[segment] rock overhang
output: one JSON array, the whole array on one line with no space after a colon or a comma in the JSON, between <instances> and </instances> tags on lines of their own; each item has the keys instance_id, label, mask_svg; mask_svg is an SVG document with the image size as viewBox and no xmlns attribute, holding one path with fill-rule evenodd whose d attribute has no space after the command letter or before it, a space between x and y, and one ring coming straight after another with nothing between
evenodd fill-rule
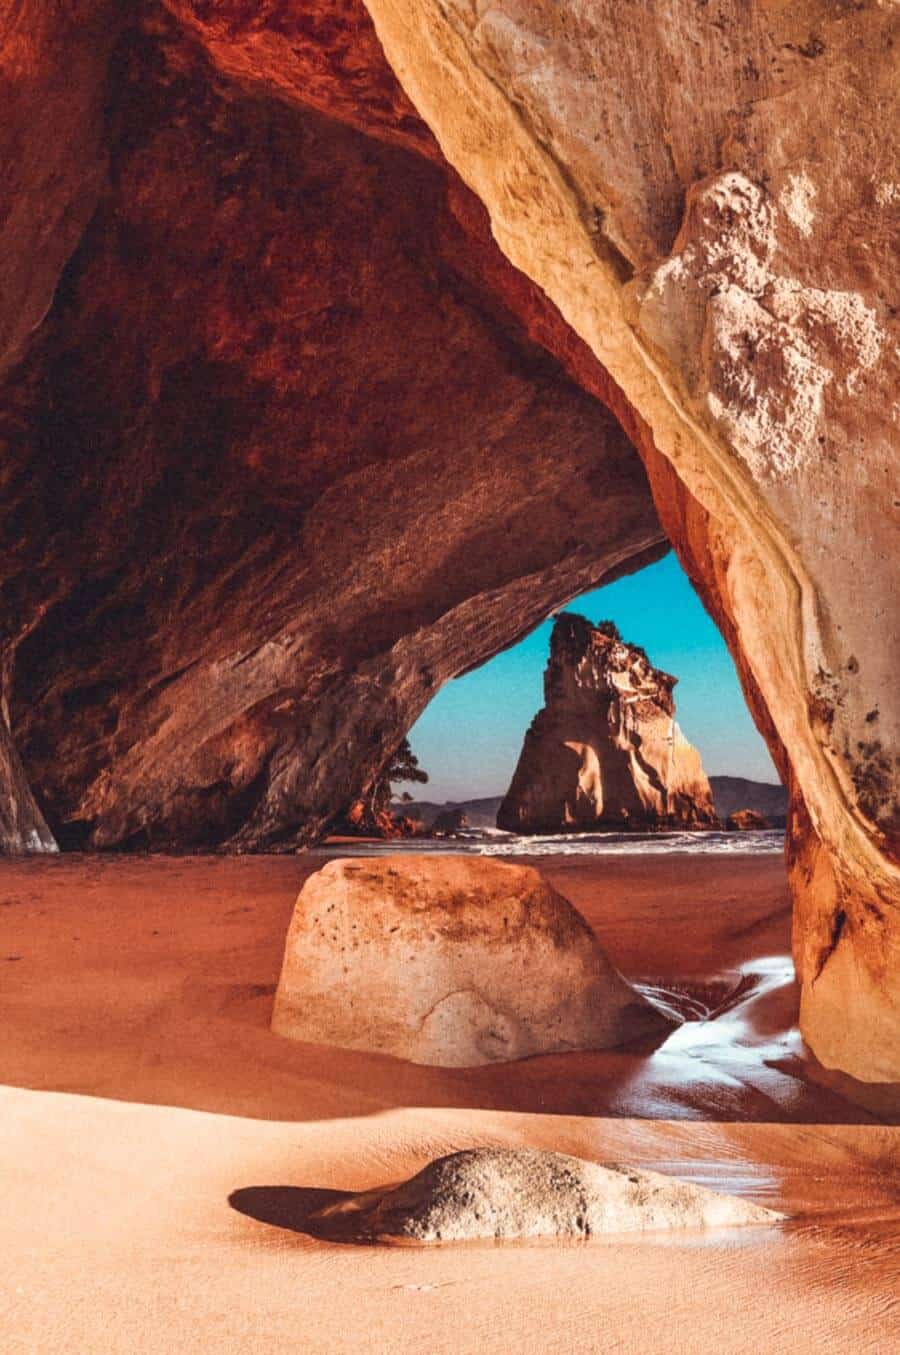
<instances>
[{"instance_id":1,"label":"rock overhang","mask_svg":"<svg viewBox=\"0 0 900 1355\"><path fill-rule=\"evenodd\" d=\"M214 142L243 98L295 111L306 89L315 108L439 167L438 144L468 185L443 168L442 260L507 352L510 315L531 344L528 381L542 370L539 347L553 352L570 379L608 405L641 453L663 527L730 644L752 710L793 793L789 859L795 897L795 951L804 989L804 1027L821 1057L871 1078L895 1074L897 1015L897 713L890 646L893 629L890 511L892 363L888 222L895 198L889 139L894 15L885 6L838 14L815 4L765 9L765 23L750 27L739 3L711 16L576 3L564 15L536 0L502 0L474 22L465 7L427 3L412 11L400 0L369 2L390 66L360 5L321 0L299 24L293 6L208 8L182 0L133 12L107 86L107 44L123 34L100 3L79 34L53 25L41 0L28 0L14 20L35 56L32 93L49 108L64 66L73 115L57 148L78 173L52 179L46 219L64 223L42 257L41 283L13 318L32 334L3 401L16 545L31 533L41 550L17 556L5 587L4 692L32 781L94 844L176 842L198 821L211 841L274 842L301 819L316 833L443 680L491 653L579 590L659 550L659 529L625 442L599 463L569 429L593 416L575 398L556 453L583 477L533 550L536 519L521 514L519 561L446 597L440 586L502 530L489 518L420 586L359 610L349 667L331 623L310 647L279 623L295 604L297 581L275 602L283 566L264 543L297 538L297 485L267 450L276 443L291 464L290 439L246 426L234 459L220 451L210 464L253 472L174 541L208 540L212 522L256 521L259 540L222 543L231 560L216 581L199 570L172 592L147 575L115 596L116 551L68 604L52 585L66 557L85 573L76 526L90 539L89 562L115 538L117 514L79 487L78 458L100 448L121 506L143 497L113 454L122 433L83 406L111 404L101 379L70 356L127 335L132 265L153 238L153 130L170 106L182 121L161 140L173 175L204 146L211 156L209 198L226 217L261 187L234 126L220 165ZM111 402L150 400L174 444L215 444L216 430L258 408L279 336L271 315L254 338L253 387L232 400L236 370L212 307L200 353L169 356L156 377L132 363ZM130 690L87 660L87 682L54 687L60 653L94 654L97 635L119 639L123 616L152 613L155 595L174 628ZM381 431L380 480L328 489L347 521L391 482L392 509L371 534L383 544L408 512ZM307 513L314 560L339 543L344 578L366 557L394 570L408 539L393 557ZM186 482L178 455L170 465L152 418L139 427L158 505L177 503ZM97 231L118 191L150 212L97 250ZM28 276L37 246L26 230L4 235L3 275ZM574 524L587 485L599 502L619 495L604 538ZM107 306L93 332L79 316L78 288L94 271ZM501 411L546 439L555 422L548 407L543 425L518 393ZM44 165L23 159L19 203L44 192ZM130 71L135 80L110 127L100 114ZM637 157L628 139L635 124L666 130ZM252 278L244 265L219 270L217 303L233 310L225 279ZM528 464L517 490L565 491ZM182 211L183 268L190 274L198 238ZM211 645L198 622L205 608L227 627ZM251 628L228 612L235 590L245 588ZM57 411L35 447L29 441L39 406ZM285 261L259 247L267 288ZM277 148L280 113L270 111L261 141ZM135 161L129 174L107 139L113 130ZM370 703L372 720L344 720L331 713ZM177 406L209 406L214 415L189 423ZM764 423L746 424L754 391L762 395ZM664 79L640 74L665 47ZM15 804L28 805L22 773L13 774ZM352 297L327 316L338 326L357 302ZM174 274L165 292L177 304L185 280ZM195 203L202 176L172 201ZM341 767L327 753L337 739L348 749ZM279 210L288 187L268 172ZM434 254L425 276L443 297ZM213 74L195 82L198 50ZM70 781L53 785L52 753ZM214 126L183 102L194 93ZM546 388L560 410L558 369ZM472 503L460 489L454 514L464 516ZM405 619L391 636L383 624L388 613ZM228 259L228 233L212 240Z\"/></svg>"}]
</instances>

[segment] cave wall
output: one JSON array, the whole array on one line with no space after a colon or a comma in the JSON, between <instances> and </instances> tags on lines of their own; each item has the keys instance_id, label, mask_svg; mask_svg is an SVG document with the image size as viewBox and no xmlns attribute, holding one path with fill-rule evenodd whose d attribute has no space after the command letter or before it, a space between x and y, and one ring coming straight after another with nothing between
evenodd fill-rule
<instances>
[{"instance_id":1,"label":"cave wall","mask_svg":"<svg viewBox=\"0 0 900 1355\"><path fill-rule=\"evenodd\" d=\"M152 5L121 33L112 54L104 114L108 183L58 283L53 309L5 386L0 421L4 445L2 618L11 728L37 798L64 847L282 846L311 840L356 795L446 678L508 645L566 598L658 554L665 546L640 463L615 420L530 339L502 296L483 286L478 267L512 274L488 236L480 208L441 166L429 134L417 123L427 154L413 153L401 94L398 136L372 135L220 69L207 47Z\"/></svg>"},{"instance_id":2,"label":"cave wall","mask_svg":"<svg viewBox=\"0 0 900 1355\"><path fill-rule=\"evenodd\" d=\"M108 56L118 30L116 7L108 0L87 0L75 10L40 0L19 0L0 12L0 176L3 184L0 217L0 375L24 355L31 336L49 311L58 277L93 212L105 182L106 154L103 117Z\"/></svg>"},{"instance_id":3,"label":"cave wall","mask_svg":"<svg viewBox=\"0 0 900 1355\"><path fill-rule=\"evenodd\" d=\"M55 852L57 845L35 800L5 717L0 712L0 838L6 852L17 854L31 852Z\"/></svg>"},{"instance_id":4,"label":"cave wall","mask_svg":"<svg viewBox=\"0 0 900 1355\"><path fill-rule=\"evenodd\" d=\"M368 0L388 58L449 159L489 208L495 235L509 258L543 287L652 430L653 451L639 443L652 477L661 455L702 511L686 551L678 527L679 504L659 504L674 541L702 572L706 600L724 616L761 727L774 730L776 751L787 750L794 807L790 860L795 902L795 954L803 988L803 1029L821 1058L872 1079L896 1076L900 1012L896 974L900 957L896 644L896 273L891 246L898 182L896 148L884 131L897 121L896 9L881 5L652 3L626 8L599 0L577 0L564 8L537 0L508 0L478 8L453 0Z\"/></svg>"}]
</instances>

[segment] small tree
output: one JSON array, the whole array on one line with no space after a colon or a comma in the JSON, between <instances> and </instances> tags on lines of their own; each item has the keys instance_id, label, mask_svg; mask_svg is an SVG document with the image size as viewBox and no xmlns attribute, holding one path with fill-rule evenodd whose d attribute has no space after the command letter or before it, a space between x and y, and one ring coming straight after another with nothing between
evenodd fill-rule
<instances>
[{"instance_id":1,"label":"small tree","mask_svg":"<svg viewBox=\"0 0 900 1355\"><path fill-rule=\"evenodd\" d=\"M378 813L389 811L392 794L392 783L399 782L426 784L429 779L428 774L420 766L417 758L411 748L408 738L404 738L379 774L374 779L367 798L370 812L373 820ZM412 798L408 793L404 793L403 800L408 804Z\"/></svg>"},{"instance_id":2,"label":"small tree","mask_svg":"<svg viewBox=\"0 0 900 1355\"><path fill-rule=\"evenodd\" d=\"M428 783L429 776L420 766L410 747L408 739L404 739L362 795L351 804L339 821L342 825L341 831L386 837L403 836L407 827L391 813L392 782ZM408 805L413 797L405 791L400 799Z\"/></svg>"}]
</instances>

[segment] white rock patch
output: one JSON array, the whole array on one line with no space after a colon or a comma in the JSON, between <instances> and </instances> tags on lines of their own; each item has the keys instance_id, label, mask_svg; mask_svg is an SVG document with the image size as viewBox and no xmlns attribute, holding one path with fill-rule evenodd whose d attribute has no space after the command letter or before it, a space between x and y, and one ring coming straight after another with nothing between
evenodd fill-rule
<instances>
[{"instance_id":1,"label":"white rock patch","mask_svg":"<svg viewBox=\"0 0 900 1355\"><path fill-rule=\"evenodd\" d=\"M656 270L644 297L642 318L658 325L674 344L702 319L703 369L695 374L709 409L755 477L773 479L789 477L818 452L824 413L824 391L834 381L850 394L856 393L863 374L876 367L886 340L875 312L858 293L810 287L776 269L779 219L785 216L804 236L812 232L815 187L805 174L794 175L776 205L756 183L732 171L706 184L689 206L682 249Z\"/></svg>"},{"instance_id":2,"label":"white rock patch","mask_svg":"<svg viewBox=\"0 0 900 1355\"><path fill-rule=\"evenodd\" d=\"M779 203L787 217L800 233L808 238L812 233L815 216L813 209L813 203L817 193L816 187L807 174L803 172L790 176L787 184L779 198Z\"/></svg>"}]
</instances>

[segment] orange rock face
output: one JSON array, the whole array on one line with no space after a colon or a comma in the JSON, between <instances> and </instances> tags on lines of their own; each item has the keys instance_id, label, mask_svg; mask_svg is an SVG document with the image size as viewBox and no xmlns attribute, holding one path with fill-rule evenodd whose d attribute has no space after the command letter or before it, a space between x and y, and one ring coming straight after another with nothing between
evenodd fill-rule
<instances>
[{"instance_id":1,"label":"orange rock face","mask_svg":"<svg viewBox=\"0 0 900 1355\"><path fill-rule=\"evenodd\" d=\"M111 68L104 144L110 179L27 357L9 373L2 397L2 649L12 731L40 805L63 845L272 846L311 840L356 796L444 680L513 640L566 596L659 552L663 540L640 463L614 419L535 344L502 298L481 286L457 205L463 192L432 160L386 140L383 100L373 136L222 70L192 33L154 9L121 36ZM325 67L354 61L355 32L322 23L306 43ZM358 10L360 81L406 105L383 61L370 81L362 69L375 38ZM475 252L512 272L484 238ZM333 33L333 54L316 47L320 33ZM356 123L370 116L360 94Z\"/></svg>"},{"instance_id":2,"label":"orange rock face","mask_svg":"<svg viewBox=\"0 0 900 1355\"><path fill-rule=\"evenodd\" d=\"M60 273L83 233L104 187L106 164L103 110L107 61L118 31L115 6L107 0L89 0L76 11L40 0L20 0L0 13L0 171L4 183L0 220L0 374L21 357L52 304Z\"/></svg>"},{"instance_id":3,"label":"orange rock face","mask_svg":"<svg viewBox=\"0 0 900 1355\"><path fill-rule=\"evenodd\" d=\"M513 780L498 813L498 827L519 833L550 833L597 829L650 829L675 826L697 828L718 826L709 784L696 749L685 739L677 724L672 692L677 679L654 668L643 651L624 642L611 622L594 627L581 616L565 613L558 618L551 635L550 656L544 679L545 704L529 728Z\"/></svg>"},{"instance_id":4,"label":"orange rock face","mask_svg":"<svg viewBox=\"0 0 900 1355\"><path fill-rule=\"evenodd\" d=\"M727 829L735 831L746 831L768 829L770 824L763 814L751 809L741 809L728 815L725 825Z\"/></svg>"},{"instance_id":5,"label":"orange rock face","mask_svg":"<svg viewBox=\"0 0 900 1355\"><path fill-rule=\"evenodd\" d=\"M369 15L360 0L309 0L300 6L292 0L165 0L162 4L201 42L215 69L232 82L321 112L371 136L418 151L440 162L442 158L435 141L397 81L385 59Z\"/></svg>"}]
</instances>

